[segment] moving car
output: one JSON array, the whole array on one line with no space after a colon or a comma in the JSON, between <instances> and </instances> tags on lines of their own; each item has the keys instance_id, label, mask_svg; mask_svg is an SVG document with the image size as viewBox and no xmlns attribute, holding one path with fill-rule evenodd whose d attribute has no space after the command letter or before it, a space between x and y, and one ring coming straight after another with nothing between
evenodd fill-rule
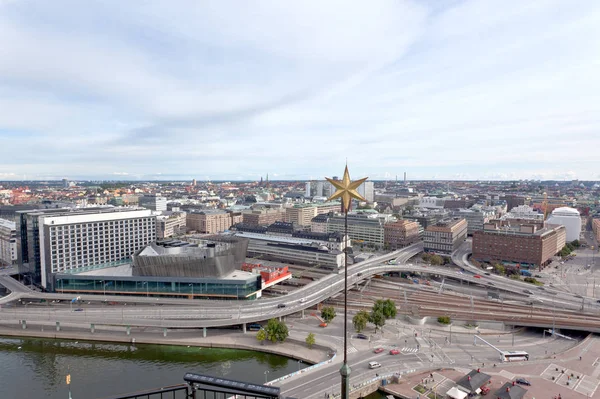
<instances>
[{"instance_id":1,"label":"moving car","mask_svg":"<svg viewBox=\"0 0 600 399\"><path fill-rule=\"evenodd\" d=\"M286 306L287 305L283 303L279 303L281 304L278 304L278 308L285 308Z\"/></svg>"},{"instance_id":2,"label":"moving car","mask_svg":"<svg viewBox=\"0 0 600 399\"><path fill-rule=\"evenodd\" d=\"M369 361L369 368L372 369L381 367L381 364L380 363L375 361L371 361L370 363Z\"/></svg>"},{"instance_id":3,"label":"moving car","mask_svg":"<svg viewBox=\"0 0 600 399\"><path fill-rule=\"evenodd\" d=\"M368 339L368 336L364 334L360 333L358 334L356 334L356 338L361 339L366 339L364 340Z\"/></svg>"},{"instance_id":4,"label":"moving car","mask_svg":"<svg viewBox=\"0 0 600 399\"><path fill-rule=\"evenodd\" d=\"M527 380L523 378L518 378L514 381L518 384L522 385L531 386L531 383Z\"/></svg>"},{"instance_id":5,"label":"moving car","mask_svg":"<svg viewBox=\"0 0 600 399\"><path fill-rule=\"evenodd\" d=\"M479 275L475 275L472 277L480 279L482 277Z\"/></svg>"},{"instance_id":6,"label":"moving car","mask_svg":"<svg viewBox=\"0 0 600 399\"><path fill-rule=\"evenodd\" d=\"M380 348L376 348L374 351L374 353L380 353L384 351L384 348L378 347Z\"/></svg>"},{"instance_id":7,"label":"moving car","mask_svg":"<svg viewBox=\"0 0 600 399\"><path fill-rule=\"evenodd\" d=\"M262 325L261 325L257 323L253 323L248 325L248 330L251 331L257 331L261 329L262 329Z\"/></svg>"},{"instance_id":8,"label":"moving car","mask_svg":"<svg viewBox=\"0 0 600 399\"><path fill-rule=\"evenodd\" d=\"M396 349L391 349L393 350L390 350L389 354L392 355L396 355L400 354L400 351Z\"/></svg>"},{"instance_id":9,"label":"moving car","mask_svg":"<svg viewBox=\"0 0 600 399\"><path fill-rule=\"evenodd\" d=\"M533 294L533 292L527 289L526 289L522 291L525 293L528 294Z\"/></svg>"}]
</instances>

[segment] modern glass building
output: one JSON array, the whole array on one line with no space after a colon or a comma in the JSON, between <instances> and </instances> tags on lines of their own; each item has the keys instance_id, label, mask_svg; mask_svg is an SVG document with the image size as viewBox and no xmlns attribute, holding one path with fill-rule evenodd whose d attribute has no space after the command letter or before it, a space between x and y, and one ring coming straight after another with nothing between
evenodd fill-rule
<instances>
[{"instance_id":1,"label":"modern glass building","mask_svg":"<svg viewBox=\"0 0 600 399\"><path fill-rule=\"evenodd\" d=\"M201 298L208 299L212 298L227 299L254 299L260 296L262 285L261 275L247 272L238 271L224 278L157 277L141 276L112 276L55 274L55 292L60 293L143 296L183 298Z\"/></svg>"}]
</instances>

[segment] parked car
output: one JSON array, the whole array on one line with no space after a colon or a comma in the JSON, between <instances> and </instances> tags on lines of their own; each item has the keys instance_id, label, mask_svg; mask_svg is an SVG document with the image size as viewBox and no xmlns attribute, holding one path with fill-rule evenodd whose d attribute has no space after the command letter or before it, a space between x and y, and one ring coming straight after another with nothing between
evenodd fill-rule
<instances>
[{"instance_id":1,"label":"parked car","mask_svg":"<svg viewBox=\"0 0 600 399\"><path fill-rule=\"evenodd\" d=\"M400 351L396 349L391 349L393 350L390 350L389 354L392 355L396 355L400 354Z\"/></svg>"},{"instance_id":2,"label":"parked car","mask_svg":"<svg viewBox=\"0 0 600 399\"><path fill-rule=\"evenodd\" d=\"M367 340L368 338L368 336L364 334L360 333L358 334L356 334L356 338L360 339L364 339Z\"/></svg>"},{"instance_id":3,"label":"parked car","mask_svg":"<svg viewBox=\"0 0 600 399\"><path fill-rule=\"evenodd\" d=\"M370 363L369 361L369 368L372 369L381 367L381 364L380 363L375 361L371 361Z\"/></svg>"},{"instance_id":4,"label":"parked car","mask_svg":"<svg viewBox=\"0 0 600 399\"><path fill-rule=\"evenodd\" d=\"M523 378L518 378L514 381L518 384L527 386L531 386L531 383L527 380Z\"/></svg>"},{"instance_id":5,"label":"parked car","mask_svg":"<svg viewBox=\"0 0 600 399\"><path fill-rule=\"evenodd\" d=\"M384 348L378 347L380 348L376 348L374 351L374 353L380 353L384 351Z\"/></svg>"}]
</instances>

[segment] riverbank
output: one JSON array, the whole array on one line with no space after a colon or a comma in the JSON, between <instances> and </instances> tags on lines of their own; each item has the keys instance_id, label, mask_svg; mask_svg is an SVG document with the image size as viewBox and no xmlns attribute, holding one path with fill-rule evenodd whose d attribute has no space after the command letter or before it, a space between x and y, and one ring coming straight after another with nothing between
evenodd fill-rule
<instances>
[{"instance_id":1,"label":"riverbank","mask_svg":"<svg viewBox=\"0 0 600 399\"><path fill-rule=\"evenodd\" d=\"M317 339L317 343L309 349L305 343L297 337L290 337L284 343L258 342L256 338L256 332L250 332L244 333L240 331L208 329L207 336L203 337L202 330L191 329L179 330L167 330L166 335L163 329L139 328L131 328L128 336L126 328L111 326L95 326L93 334L90 328L85 328L75 325L61 325L60 331L56 331L56 325L27 323L27 327L23 329L20 323L10 322L0 322L0 336L23 337L31 337L52 339L140 344L172 345L194 347L240 349L256 351L284 356L301 361L306 364L315 364L330 359L330 353L336 351Z\"/></svg>"}]
</instances>

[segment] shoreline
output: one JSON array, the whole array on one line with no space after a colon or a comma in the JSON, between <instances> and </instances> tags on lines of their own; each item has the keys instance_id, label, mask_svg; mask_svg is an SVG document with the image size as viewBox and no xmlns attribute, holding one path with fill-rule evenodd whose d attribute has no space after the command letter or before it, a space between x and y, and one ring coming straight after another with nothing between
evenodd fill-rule
<instances>
[{"instance_id":1,"label":"shoreline","mask_svg":"<svg viewBox=\"0 0 600 399\"><path fill-rule=\"evenodd\" d=\"M330 359L329 354L336 350L317 342L310 350L304 342L290 336L285 342L276 344L268 342L262 344L256 340L255 334L238 332L225 333L212 331L213 335L202 336L202 332L186 330L170 330L165 338L162 331L143 331L131 330L131 334L127 336L123 329L117 330L109 330L97 328L94 333L78 326L61 326L61 331L57 331L55 326L28 324L26 329L22 329L21 325L8 325L3 322L0 326L0 336L18 338L37 338L95 342L120 343L133 345L140 344L166 345L195 347L249 350L282 356L311 365L317 364Z\"/></svg>"}]
</instances>

